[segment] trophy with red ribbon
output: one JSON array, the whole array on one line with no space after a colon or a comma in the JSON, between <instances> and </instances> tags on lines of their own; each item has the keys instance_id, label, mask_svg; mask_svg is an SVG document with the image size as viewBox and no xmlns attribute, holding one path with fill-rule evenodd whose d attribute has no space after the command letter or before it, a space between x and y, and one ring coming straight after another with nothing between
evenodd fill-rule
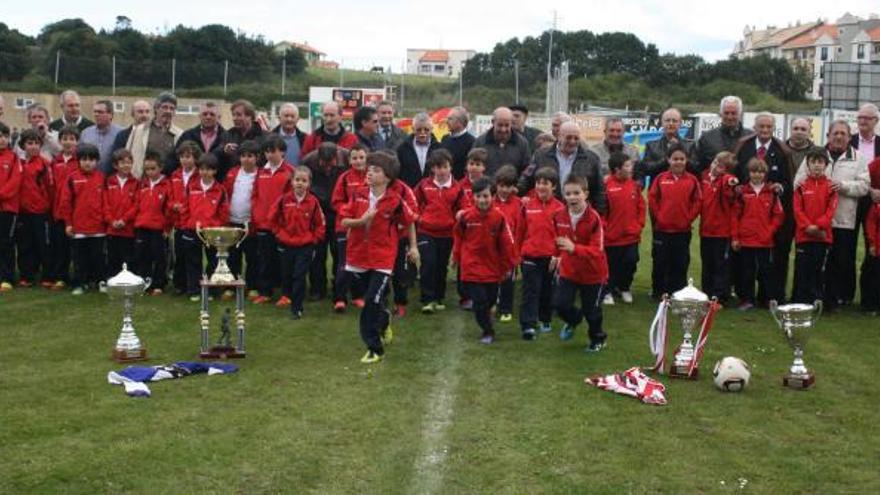
<instances>
[{"instance_id":1,"label":"trophy with red ribbon","mask_svg":"<svg viewBox=\"0 0 880 495\"><path fill-rule=\"evenodd\" d=\"M650 340L652 352L656 358L654 370L663 374L666 362L667 318L670 311L679 317L683 334L683 341L676 350L669 372L670 377L678 378L697 379L698 367L718 305L717 300L708 296L693 286L693 280L690 278L688 286L671 295L664 295L650 329ZM693 338L693 334L696 324L700 324L700 331L695 344Z\"/></svg>"}]
</instances>

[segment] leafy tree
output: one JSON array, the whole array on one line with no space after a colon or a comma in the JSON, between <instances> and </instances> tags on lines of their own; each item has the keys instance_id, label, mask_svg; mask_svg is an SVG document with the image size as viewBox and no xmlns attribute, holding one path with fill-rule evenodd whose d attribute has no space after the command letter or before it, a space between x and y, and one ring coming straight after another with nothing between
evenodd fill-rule
<instances>
[{"instance_id":1,"label":"leafy tree","mask_svg":"<svg viewBox=\"0 0 880 495\"><path fill-rule=\"evenodd\" d=\"M29 38L16 30L10 30L5 23L0 23L0 81L18 81L28 74L31 69L32 63L28 51Z\"/></svg>"}]
</instances>

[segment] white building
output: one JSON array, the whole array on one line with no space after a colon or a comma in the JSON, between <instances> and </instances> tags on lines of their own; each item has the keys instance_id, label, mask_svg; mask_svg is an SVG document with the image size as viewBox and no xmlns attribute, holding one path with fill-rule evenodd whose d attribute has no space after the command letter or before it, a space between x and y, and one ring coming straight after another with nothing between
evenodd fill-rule
<instances>
[{"instance_id":1,"label":"white building","mask_svg":"<svg viewBox=\"0 0 880 495\"><path fill-rule=\"evenodd\" d=\"M473 50L453 50L431 49L407 49L407 74L425 75L441 77L458 77L463 63L473 57L477 53Z\"/></svg>"}]
</instances>

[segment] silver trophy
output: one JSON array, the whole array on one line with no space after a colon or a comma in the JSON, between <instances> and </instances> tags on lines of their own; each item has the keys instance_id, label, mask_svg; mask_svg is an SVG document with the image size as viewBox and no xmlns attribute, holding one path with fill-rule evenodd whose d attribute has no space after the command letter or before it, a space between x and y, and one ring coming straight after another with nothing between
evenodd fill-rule
<instances>
[{"instance_id":1,"label":"silver trophy","mask_svg":"<svg viewBox=\"0 0 880 495\"><path fill-rule=\"evenodd\" d=\"M789 371L783 378L783 385L787 387L802 390L810 388L815 383L815 376L805 365L803 359L804 348L807 342L812 327L817 323L822 311L822 300L816 300L813 305L807 304L788 304L779 306L774 299L769 305L770 313L785 336L794 353L794 359Z\"/></svg>"},{"instance_id":2,"label":"silver trophy","mask_svg":"<svg viewBox=\"0 0 880 495\"><path fill-rule=\"evenodd\" d=\"M688 286L672 294L669 300L669 307L672 313L679 317L683 333L683 341L675 355L669 373L671 377L696 379L697 369L691 374L690 369L693 362L696 358L693 340L693 329L702 322L709 310L711 302L708 296L693 285L693 279L689 279Z\"/></svg>"},{"instance_id":3,"label":"silver trophy","mask_svg":"<svg viewBox=\"0 0 880 495\"><path fill-rule=\"evenodd\" d=\"M135 296L143 294L150 284L150 280L142 278L127 270L127 264L123 263L122 271L107 281L107 291L110 296L116 298L122 298L124 310L123 317L123 324L115 346L112 352L112 358L119 362L125 362L138 361L147 359L147 351L136 334L132 321L132 316L134 304L133 300Z\"/></svg>"},{"instance_id":4,"label":"silver trophy","mask_svg":"<svg viewBox=\"0 0 880 495\"><path fill-rule=\"evenodd\" d=\"M231 272L227 264L227 259L229 255L229 249L238 245L245 237L247 233L247 228L231 227L209 227L203 228L196 226L196 234L206 246L217 248L217 265L209 280L210 284L228 284L233 282L237 279Z\"/></svg>"}]
</instances>

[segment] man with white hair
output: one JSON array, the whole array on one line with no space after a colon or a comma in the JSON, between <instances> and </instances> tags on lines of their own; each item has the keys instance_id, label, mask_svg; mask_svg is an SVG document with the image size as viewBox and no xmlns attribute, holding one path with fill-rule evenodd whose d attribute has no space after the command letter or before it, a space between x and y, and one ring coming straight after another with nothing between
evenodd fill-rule
<instances>
[{"instance_id":1,"label":"man with white hair","mask_svg":"<svg viewBox=\"0 0 880 495\"><path fill-rule=\"evenodd\" d=\"M297 125L299 120L299 108L293 103L284 103L279 107L278 114L280 122L271 132L280 136L285 142L287 146L287 150L285 156L287 161L295 165L300 164L300 150L302 149L306 136L304 132L299 129Z\"/></svg>"},{"instance_id":2,"label":"man with white hair","mask_svg":"<svg viewBox=\"0 0 880 495\"><path fill-rule=\"evenodd\" d=\"M412 124L413 133L401 143L397 149L397 155L400 165L399 178L411 188L415 187L421 179L429 175L431 171L426 165L428 154L441 146L433 134L433 124L429 115L425 113L420 113L413 117Z\"/></svg>"},{"instance_id":3,"label":"man with white hair","mask_svg":"<svg viewBox=\"0 0 880 495\"><path fill-rule=\"evenodd\" d=\"M76 91L68 89L61 93L59 99L63 114L62 117L53 121L49 125L50 129L57 132L66 125L76 125L81 132L95 123L82 116L81 111L81 102L80 97Z\"/></svg>"},{"instance_id":4,"label":"man with white hair","mask_svg":"<svg viewBox=\"0 0 880 495\"><path fill-rule=\"evenodd\" d=\"M857 149L861 158L866 163L870 163L876 158L880 157L880 137L875 133L880 115L877 105L871 103L867 103L860 106L857 117L858 132L851 137L851 145Z\"/></svg>"},{"instance_id":5,"label":"man with white hair","mask_svg":"<svg viewBox=\"0 0 880 495\"><path fill-rule=\"evenodd\" d=\"M876 133L877 126L880 113L876 104L872 103L862 104L857 115L858 132L851 137L851 146L858 150L860 160L869 165L870 186L869 193L859 201L856 230L864 223L868 211L872 203L880 202L880 163L874 164L880 157L880 137ZM870 257L866 254L861 269L860 283L862 308L871 311L876 311L880 309L872 306L869 300L877 298L871 295L876 289L880 283L876 281L872 284L868 279L871 275L868 262ZM865 252L869 251L869 241L865 232Z\"/></svg>"},{"instance_id":6,"label":"man with white hair","mask_svg":"<svg viewBox=\"0 0 880 495\"><path fill-rule=\"evenodd\" d=\"M508 107L499 107L494 110L492 120L492 127L476 139L474 146L485 149L488 155L485 174L491 178L502 165L510 164L517 168L518 173L522 173L529 164L531 155L529 144L524 137L513 130L513 115Z\"/></svg>"},{"instance_id":7,"label":"man with white hair","mask_svg":"<svg viewBox=\"0 0 880 495\"><path fill-rule=\"evenodd\" d=\"M709 166L719 152L724 151L733 151L740 139L747 135L752 134L753 130L743 127L742 122L743 104L741 98L734 96L726 96L721 100L719 112L721 119L721 125L717 128L702 133L697 144L698 163L695 172L699 177Z\"/></svg>"},{"instance_id":8,"label":"man with white hair","mask_svg":"<svg viewBox=\"0 0 880 495\"><path fill-rule=\"evenodd\" d=\"M675 143L682 145L688 157L687 169L694 173L697 167L696 147L693 140L682 137L680 133L682 122L682 116L679 110L675 108L669 108L662 113L661 120L663 135L658 139L651 141L646 144L644 156L639 162L636 170L638 179L655 177L668 168L666 153L669 146Z\"/></svg>"},{"instance_id":9,"label":"man with white hair","mask_svg":"<svg viewBox=\"0 0 880 495\"><path fill-rule=\"evenodd\" d=\"M618 117L610 117L605 120L604 137L603 141L592 146L590 150L598 156L601 165L600 170L603 178L608 175L609 171L608 162L611 154L615 152L623 152L632 160L634 164L638 162L640 153L637 147L624 142L624 125L622 119Z\"/></svg>"},{"instance_id":10,"label":"man with white hair","mask_svg":"<svg viewBox=\"0 0 880 495\"><path fill-rule=\"evenodd\" d=\"M441 141L441 147L448 150L453 157L452 170L453 177L458 181L466 174L467 155L473 147L476 138L468 132L469 114L465 108L459 106L453 107L447 115L446 121L449 133L444 136Z\"/></svg>"}]
</instances>

